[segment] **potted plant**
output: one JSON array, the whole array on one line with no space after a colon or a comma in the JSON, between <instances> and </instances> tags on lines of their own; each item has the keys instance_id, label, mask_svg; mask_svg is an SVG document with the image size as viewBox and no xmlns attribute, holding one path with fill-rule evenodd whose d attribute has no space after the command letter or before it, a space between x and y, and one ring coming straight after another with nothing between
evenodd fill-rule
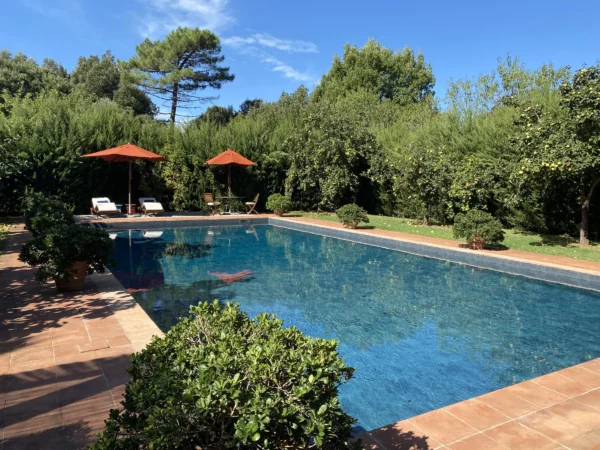
<instances>
[{"instance_id":1,"label":"potted plant","mask_svg":"<svg viewBox=\"0 0 600 450\"><path fill-rule=\"evenodd\" d=\"M468 244L469 248L476 250L482 250L486 243L495 244L502 242L504 239L504 234L501 222L488 213L473 208L466 213L460 213L455 216L453 231L456 238L465 238Z\"/></svg>"},{"instance_id":2,"label":"potted plant","mask_svg":"<svg viewBox=\"0 0 600 450\"><path fill-rule=\"evenodd\" d=\"M356 229L360 223L369 223L369 219L366 211L362 208L355 204L347 204L338 209L336 212L337 216L345 228Z\"/></svg>"},{"instance_id":3,"label":"potted plant","mask_svg":"<svg viewBox=\"0 0 600 450\"><path fill-rule=\"evenodd\" d=\"M292 206L292 203L289 197L283 195L278 193L269 196L266 203L266 208L274 212L278 216L283 216L284 212L290 210Z\"/></svg>"},{"instance_id":4,"label":"potted plant","mask_svg":"<svg viewBox=\"0 0 600 450\"><path fill-rule=\"evenodd\" d=\"M33 236L38 236L42 234L48 229L59 224L74 224L73 208L65 203L56 198L47 196L41 193L30 191L26 193L25 206L25 228L33 234Z\"/></svg>"},{"instance_id":5,"label":"potted plant","mask_svg":"<svg viewBox=\"0 0 600 450\"><path fill-rule=\"evenodd\" d=\"M110 261L110 255L113 249L113 243L105 230L71 224L61 224L49 229L43 234L28 242L22 248L19 259L34 267L39 267L35 277L41 282L45 282L49 278L55 279L57 290L74 291L82 289L86 275L95 272L103 273Z\"/></svg>"}]
</instances>

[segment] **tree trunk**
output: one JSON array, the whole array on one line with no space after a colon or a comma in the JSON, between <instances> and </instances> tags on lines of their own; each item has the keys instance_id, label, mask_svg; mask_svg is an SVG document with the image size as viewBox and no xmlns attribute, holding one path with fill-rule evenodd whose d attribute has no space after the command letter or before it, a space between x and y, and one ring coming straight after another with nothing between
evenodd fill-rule
<instances>
[{"instance_id":1,"label":"tree trunk","mask_svg":"<svg viewBox=\"0 0 600 450\"><path fill-rule=\"evenodd\" d=\"M430 218L431 210L430 205L427 205L425 209L424 220L424 224L425 226L429 226L430 224Z\"/></svg>"},{"instance_id":2,"label":"tree trunk","mask_svg":"<svg viewBox=\"0 0 600 450\"><path fill-rule=\"evenodd\" d=\"M581 193L581 211L582 217L581 215L580 238L580 245L590 245L589 236L589 202L583 190Z\"/></svg>"},{"instance_id":3,"label":"tree trunk","mask_svg":"<svg viewBox=\"0 0 600 450\"><path fill-rule=\"evenodd\" d=\"M178 87L179 89L178 83L175 83L174 86L172 96L172 102L170 116L170 123L174 123L176 118L176 114L178 98Z\"/></svg>"},{"instance_id":4,"label":"tree trunk","mask_svg":"<svg viewBox=\"0 0 600 450\"><path fill-rule=\"evenodd\" d=\"M581 211L582 217L580 231L580 245L590 245L589 234L589 212L591 200L593 194L596 187L600 181L600 177L599 179L594 180L589 190L586 195L585 190L581 189L580 195Z\"/></svg>"}]
</instances>

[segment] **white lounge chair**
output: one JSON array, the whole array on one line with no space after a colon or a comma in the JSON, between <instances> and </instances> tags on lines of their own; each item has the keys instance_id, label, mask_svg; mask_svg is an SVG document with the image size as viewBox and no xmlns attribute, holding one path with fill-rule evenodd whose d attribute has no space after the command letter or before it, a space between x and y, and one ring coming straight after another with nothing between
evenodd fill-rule
<instances>
[{"instance_id":1,"label":"white lounge chair","mask_svg":"<svg viewBox=\"0 0 600 450\"><path fill-rule=\"evenodd\" d=\"M146 238L159 238L162 236L163 232L164 231L144 231L143 233L143 237Z\"/></svg>"},{"instance_id":2,"label":"white lounge chair","mask_svg":"<svg viewBox=\"0 0 600 450\"><path fill-rule=\"evenodd\" d=\"M155 197L142 197L138 199L140 204L140 209L144 215L152 214L156 214L163 213L164 209L161 203L156 201Z\"/></svg>"},{"instance_id":3,"label":"white lounge chair","mask_svg":"<svg viewBox=\"0 0 600 450\"><path fill-rule=\"evenodd\" d=\"M106 216L120 214L120 211L117 207L115 203L111 202L109 198L104 197L102 198L92 198L92 203L91 214L98 216Z\"/></svg>"}]
</instances>

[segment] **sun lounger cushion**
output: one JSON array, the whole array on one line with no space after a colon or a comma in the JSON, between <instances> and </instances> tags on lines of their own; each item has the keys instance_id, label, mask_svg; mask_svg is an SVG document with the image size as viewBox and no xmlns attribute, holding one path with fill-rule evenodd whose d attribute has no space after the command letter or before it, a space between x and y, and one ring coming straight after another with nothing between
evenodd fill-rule
<instances>
[{"instance_id":1,"label":"sun lounger cushion","mask_svg":"<svg viewBox=\"0 0 600 450\"><path fill-rule=\"evenodd\" d=\"M111 202L109 198L92 198L92 203L94 208L96 212L103 213L115 213L119 212L118 208L116 207L115 203Z\"/></svg>"},{"instance_id":2,"label":"sun lounger cushion","mask_svg":"<svg viewBox=\"0 0 600 450\"><path fill-rule=\"evenodd\" d=\"M162 207L161 203L156 202L152 203L147 202L143 203L143 206L146 211L163 211L163 207Z\"/></svg>"},{"instance_id":3,"label":"sun lounger cushion","mask_svg":"<svg viewBox=\"0 0 600 450\"><path fill-rule=\"evenodd\" d=\"M145 211L150 212L162 212L165 210L164 209L161 203L156 201L157 200L153 197L141 197L143 198L139 198L140 205Z\"/></svg>"},{"instance_id":4,"label":"sun lounger cushion","mask_svg":"<svg viewBox=\"0 0 600 450\"><path fill-rule=\"evenodd\" d=\"M99 212L110 212L117 211L117 206L113 203L100 203L96 205L96 210Z\"/></svg>"}]
</instances>

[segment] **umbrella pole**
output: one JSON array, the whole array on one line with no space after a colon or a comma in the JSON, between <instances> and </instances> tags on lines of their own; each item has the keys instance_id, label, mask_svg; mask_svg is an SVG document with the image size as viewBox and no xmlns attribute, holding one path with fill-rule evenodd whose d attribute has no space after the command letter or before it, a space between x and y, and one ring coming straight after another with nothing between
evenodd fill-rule
<instances>
[{"instance_id":1,"label":"umbrella pole","mask_svg":"<svg viewBox=\"0 0 600 450\"><path fill-rule=\"evenodd\" d=\"M132 214L131 207L131 191L132 171L132 163L130 158L129 161L129 182L128 189L129 187L128 197L128 202L127 209L130 216Z\"/></svg>"},{"instance_id":2,"label":"umbrella pole","mask_svg":"<svg viewBox=\"0 0 600 450\"><path fill-rule=\"evenodd\" d=\"M228 164L228 188L229 194L227 195L231 196L232 195L231 190L231 164Z\"/></svg>"}]
</instances>

